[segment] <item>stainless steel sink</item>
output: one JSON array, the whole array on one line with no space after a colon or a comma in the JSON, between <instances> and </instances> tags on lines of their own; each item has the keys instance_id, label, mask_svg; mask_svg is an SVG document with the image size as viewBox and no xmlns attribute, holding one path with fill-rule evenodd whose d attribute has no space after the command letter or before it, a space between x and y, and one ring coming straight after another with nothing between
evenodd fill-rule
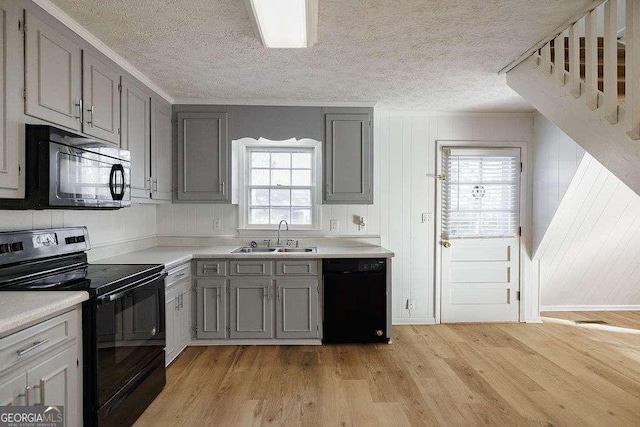
<instances>
[{"instance_id":1,"label":"stainless steel sink","mask_svg":"<svg viewBox=\"0 0 640 427\"><path fill-rule=\"evenodd\" d=\"M274 252L277 250L275 248L255 247L257 248L249 247L241 247L237 249L232 251L232 253L269 253Z\"/></svg>"},{"instance_id":2,"label":"stainless steel sink","mask_svg":"<svg viewBox=\"0 0 640 427\"><path fill-rule=\"evenodd\" d=\"M285 253L310 253L315 252L318 250L315 248L282 248L278 249L278 252Z\"/></svg>"}]
</instances>

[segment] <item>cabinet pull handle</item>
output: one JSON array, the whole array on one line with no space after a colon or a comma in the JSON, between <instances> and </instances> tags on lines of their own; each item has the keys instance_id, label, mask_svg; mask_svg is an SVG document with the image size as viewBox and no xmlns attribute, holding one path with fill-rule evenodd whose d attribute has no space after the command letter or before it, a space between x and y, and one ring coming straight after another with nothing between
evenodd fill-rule
<instances>
[{"instance_id":1,"label":"cabinet pull handle","mask_svg":"<svg viewBox=\"0 0 640 427\"><path fill-rule=\"evenodd\" d=\"M22 350L18 350L17 353L18 356L22 356L27 353L41 346L49 341L49 338L46 338L46 339L39 341L33 343L33 345L27 348Z\"/></svg>"},{"instance_id":2,"label":"cabinet pull handle","mask_svg":"<svg viewBox=\"0 0 640 427\"><path fill-rule=\"evenodd\" d=\"M25 405L26 403L26 393L22 393L18 395L17 395L15 399L16 400L18 400L22 398L25 398ZM12 402L7 406L13 406L13 402Z\"/></svg>"},{"instance_id":3,"label":"cabinet pull handle","mask_svg":"<svg viewBox=\"0 0 640 427\"><path fill-rule=\"evenodd\" d=\"M280 286L275 286L276 292L276 296L278 301L282 300L281 299L281 291Z\"/></svg>"},{"instance_id":4,"label":"cabinet pull handle","mask_svg":"<svg viewBox=\"0 0 640 427\"><path fill-rule=\"evenodd\" d=\"M270 287L264 287L263 290L263 296L267 301L270 300Z\"/></svg>"},{"instance_id":5,"label":"cabinet pull handle","mask_svg":"<svg viewBox=\"0 0 640 427\"><path fill-rule=\"evenodd\" d=\"M78 115L75 117L78 121L82 122L83 104L83 100L81 99L74 105L76 106L78 111Z\"/></svg>"},{"instance_id":6,"label":"cabinet pull handle","mask_svg":"<svg viewBox=\"0 0 640 427\"><path fill-rule=\"evenodd\" d=\"M94 106L92 105L90 109L89 109L86 111L90 113L90 120L87 121L87 124L90 124L92 128L93 126L93 122L94 110Z\"/></svg>"},{"instance_id":7,"label":"cabinet pull handle","mask_svg":"<svg viewBox=\"0 0 640 427\"><path fill-rule=\"evenodd\" d=\"M179 310L179 304L178 299L180 298L176 297L174 300L174 310L177 311Z\"/></svg>"},{"instance_id":8,"label":"cabinet pull handle","mask_svg":"<svg viewBox=\"0 0 640 427\"><path fill-rule=\"evenodd\" d=\"M223 182L220 182L219 186L220 190L220 194L221 193L223 197L224 196L226 191L225 192L226 186L224 180Z\"/></svg>"},{"instance_id":9,"label":"cabinet pull handle","mask_svg":"<svg viewBox=\"0 0 640 427\"><path fill-rule=\"evenodd\" d=\"M159 191L158 190L158 183L157 178L153 178L152 180L153 190L155 192Z\"/></svg>"},{"instance_id":10,"label":"cabinet pull handle","mask_svg":"<svg viewBox=\"0 0 640 427\"><path fill-rule=\"evenodd\" d=\"M30 388L31 387L27 386L25 388L25 400L26 406L31 406L30 399Z\"/></svg>"},{"instance_id":11,"label":"cabinet pull handle","mask_svg":"<svg viewBox=\"0 0 640 427\"><path fill-rule=\"evenodd\" d=\"M34 403L34 406L44 406L45 398L45 381L44 379L40 379L39 385L37 385L33 386L33 389L39 389L40 401L41 402Z\"/></svg>"}]
</instances>

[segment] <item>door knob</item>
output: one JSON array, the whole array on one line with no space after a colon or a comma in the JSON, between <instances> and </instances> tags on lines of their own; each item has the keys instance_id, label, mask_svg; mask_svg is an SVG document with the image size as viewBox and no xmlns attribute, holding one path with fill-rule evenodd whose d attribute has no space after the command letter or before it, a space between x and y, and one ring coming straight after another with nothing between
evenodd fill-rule
<instances>
[{"instance_id":1,"label":"door knob","mask_svg":"<svg viewBox=\"0 0 640 427\"><path fill-rule=\"evenodd\" d=\"M451 247L451 243L448 241L444 241L443 240L442 245L445 248L449 248Z\"/></svg>"}]
</instances>

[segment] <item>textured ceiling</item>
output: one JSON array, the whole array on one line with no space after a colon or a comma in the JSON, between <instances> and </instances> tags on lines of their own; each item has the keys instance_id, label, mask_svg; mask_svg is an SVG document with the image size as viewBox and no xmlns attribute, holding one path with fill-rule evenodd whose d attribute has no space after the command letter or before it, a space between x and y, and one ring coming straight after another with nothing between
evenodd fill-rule
<instances>
[{"instance_id":1,"label":"textured ceiling","mask_svg":"<svg viewBox=\"0 0 640 427\"><path fill-rule=\"evenodd\" d=\"M533 108L506 85L504 75L496 75L498 71L591 0L319 0L319 27L317 44L308 50L276 50L264 48L254 36L243 0L51 0L58 6L177 99L197 98L209 101L257 101L270 102L289 101L336 102L377 101L380 106L391 108L461 111L529 111Z\"/></svg>"}]
</instances>

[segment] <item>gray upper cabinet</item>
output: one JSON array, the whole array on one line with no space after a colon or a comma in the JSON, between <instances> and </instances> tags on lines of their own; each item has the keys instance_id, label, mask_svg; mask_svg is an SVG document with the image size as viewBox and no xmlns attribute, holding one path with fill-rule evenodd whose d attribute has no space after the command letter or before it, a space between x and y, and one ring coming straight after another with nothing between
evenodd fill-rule
<instances>
[{"instance_id":1,"label":"gray upper cabinet","mask_svg":"<svg viewBox=\"0 0 640 427\"><path fill-rule=\"evenodd\" d=\"M120 95L119 91L120 77L120 72L102 62L84 50L82 58L83 82L83 133L120 145Z\"/></svg>"},{"instance_id":2,"label":"gray upper cabinet","mask_svg":"<svg viewBox=\"0 0 640 427\"><path fill-rule=\"evenodd\" d=\"M197 338L202 339L223 339L227 337L227 301L228 281L225 279L198 279L196 282L197 306L196 310L197 318Z\"/></svg>"},{"instance_id":3,"label":"gray upper cabinet","mask_svg":"<svg viewBox=\"0 0 640 427\"><path fill-rule=\"evenodd\" d=\"M177 157L178 185L176 197L177 201L196 202L227 202L229 198L230 147L227 131L227 113L179 112L177 116L178 122L177 134L178 150Z\"/></svg>"},{"instance_id":4,"label":"gray upper cabinet","mask_svg":"<svg viewBox=\"0 0 640 427\"><path fill-rule=\"evenodd\" d=\"M16 198L20 187L18 166L20 145L18 136L19 130L18 113L20 94L22 83L21 53L22 47L21 33L18 27L22 11L13 0L0 0L0 197Z\"/></svg>"},{"instance_id":5,"label":"gray upper cabinet","mask_svg":"<svg viewBox=\"0 0 640 427\"><path fill-rule=\"evenodd\" d=\"M309 339L318 338L319 332L318 299L319 301L319 285L318 279L314 278L284 279L276 279L276 334L277 338L288 338Z\"/></svg>"},{"instance_id":6,"label":"gray upper cabinet","mask_svg":"<svg viewBox=\"0 0 640 427\"><path fill-rule=\"evenodd\" d=\"M152 191L151 196L153 200L171 201L172 197L172 137L171 114L171 106L166 102L154 96L151 101L151 146L152 150L151 159L151 165Z\"/></svg>"},{"instance_id":7,"label":"gray upper cabinet","mask_svg":"<svg viewBox=\"0 0 640 427\"><path fill-rule=\"evenodd\" d=\"M371 113L355 114L344 113L336 114L329 113L324 116L325 122L324 177L324 203L331 204L373 204L373 160L371 118Z\"/></svg>"},{"instance_id":8,"label":"gray upper cabinet","mask_svg":"<svg viewBox=\"0 0 640 427\"><path fill-rule=\"evenodd\" d=\"M273 321L272 314L273 304L271 300L271 277L264 278L239 278L230 280L230 338L237 339L273 338Z\"/></svg>"},{"instance_id":9,"label":"gray upper cabinet","mask_svg":"<svg viewBox=\"0 0 640 427\"><path fill-rule=\"evenodd\" d=\"M151 159L150 124L151 96L149 92L128 79L122 77L121 110L122 120L121 147L131 152L131 195L136 198L149 200L151 191Z\"/></svg>"},{"instance_id":10,"label":"gray upper cabinet","mask_svg":"<svg viewBox=\"0 0 640 427\"><path fill-rule=\"evenodd\" d=\"M25 16L25 114L60 125L73 130L80 131L82 118L81 83L81 51L80 47L31 14L26 11Z\"/></svg>"}]
</instances>

